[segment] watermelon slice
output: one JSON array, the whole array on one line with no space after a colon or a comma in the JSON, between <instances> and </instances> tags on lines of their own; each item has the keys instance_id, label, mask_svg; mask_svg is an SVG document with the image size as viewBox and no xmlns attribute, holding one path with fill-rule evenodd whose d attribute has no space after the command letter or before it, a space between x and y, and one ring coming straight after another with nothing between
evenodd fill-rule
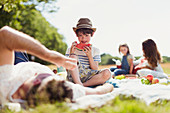
<instances>
[{"instance_id":1,"label":"watermelon slice","mask_svg":"<svg viewBox=\"0 0 170 113\"><path fill-rule=\"evenodd\" d=\"M90 44L85 44L81 43L76 45L77 50L82 51L83 51L85 46L91 47L90 46L92 45Z\"/></svg>"}]
</instances>

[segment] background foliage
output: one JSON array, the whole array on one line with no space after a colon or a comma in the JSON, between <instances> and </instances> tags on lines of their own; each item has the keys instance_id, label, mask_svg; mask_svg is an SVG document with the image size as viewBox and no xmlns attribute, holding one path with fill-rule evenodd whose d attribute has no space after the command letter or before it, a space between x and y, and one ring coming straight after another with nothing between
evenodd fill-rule
<instances>
[{"instance_id":1,"label":"background foliage","mask_svg":"<svg viewBox=\"0 0 170 113\"><path fill-rule=\"evenodd\" d=\"M56 28L49 24L43 16L42 17L41 11L44 11L53 12L58 10L58 8L56 8L54 4L57 1L55 0L1 0L0 3L0 28L6 25L23 32L26 33L31 36L38 40L49 49L57 51L63 54L64 54L67 48L67 44L64 42L64 38L63 35L59 34L57 28ZM48 63L37 58L34 60L44 64L46 64Z\"/></svg>"},{"instance_id":2,"label":"background foliage","mask_svg":"<svg viewBox=\"0 0 170 113\"><path fill-rule=\"evenodd\" d=\"M104 54L101 55L101 61L100 65L105 65L114 64L116 63L112 60L113 58L117 60L122 60L118 57L114 57L109 54L104 53Z\"/></svg>"},{"instance_id":3,"label":"background foliage","mask_svg":"<svg viewBox=\"0 0 170 113\"><path fill-rule=\"evenodd\" d=\"M170 57L166 56L163 56L163 63L168 63L166 62L170 63Z\"/></svg>"},{"instance_id":4,"label":"background foliage","mask_svg":"<svg viewBox=\"0 0 170 113\"><path fill-rule=\"evenodd\" d=\"M101 55L101 60L102 60L100 64L101 65L106 65L115 64L115 63L112 59L120 60L121 62L121 58L116 56L112 56L109 54L104 53L104 54ZM170 63L170 57L166 56L163 56L163 63ZM135 60L137 60L142 56L135 56Z\"/></svg>"}]
</instances>

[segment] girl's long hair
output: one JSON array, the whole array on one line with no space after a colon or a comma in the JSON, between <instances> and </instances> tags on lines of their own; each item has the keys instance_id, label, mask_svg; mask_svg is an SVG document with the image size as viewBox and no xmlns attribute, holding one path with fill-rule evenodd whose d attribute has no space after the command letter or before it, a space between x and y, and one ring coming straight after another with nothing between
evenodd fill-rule
<instances>
[{"instance_id":1,"label":"girl's long hair","mask_svg":"<svg viewBox=\"0 0 170 113\"><path fill-rule=\"evenodd\" d=\"M144 51L144 57L147 59L148 63L153 67L151 68L155 68L157 65L159 61L160 64L161 60L161 56L157 48L156 43L151 39L149 39L145 41L142 43L143 53Z\"/></svg>"}]
</instances>

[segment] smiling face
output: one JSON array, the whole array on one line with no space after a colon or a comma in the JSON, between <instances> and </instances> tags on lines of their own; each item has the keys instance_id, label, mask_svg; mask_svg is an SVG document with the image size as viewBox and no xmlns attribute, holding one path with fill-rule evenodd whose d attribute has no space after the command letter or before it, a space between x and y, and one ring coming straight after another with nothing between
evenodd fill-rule
<instances>
[{"instance_id":1,"label":"smiling face","mask_svg":"<svg viewBox=\"0 0 170 113\"><path fill-rule=\"evenodd\" d=\"M91 34L86 34L88 33L84 34L82 32L78 32L77 36L80 43L87 44L90 42L91 38Z\"/></svg>"},{"instance_id":2,"label":"smiling face","mask_svg":"<svg viewBox=\"0 0 170 113\"><path fill-rule=\"evenodd\" d=\"M127 44L122 44L120 45L119 46L119 50L118 48L119 52L120 53L122 53L125 57L125 55L130 54L130 52L129 48Z\"/></svg>"},{"instance_id":3,"label":"smiling face","mask_svg":"<svg viewBox=\"0 0 170 113\"><path fill-rule=\"evenodd\" d=\"M127 55L128 49L127 47L120 47L120 51L123 55Z\"/></svg>"}]
</instances>

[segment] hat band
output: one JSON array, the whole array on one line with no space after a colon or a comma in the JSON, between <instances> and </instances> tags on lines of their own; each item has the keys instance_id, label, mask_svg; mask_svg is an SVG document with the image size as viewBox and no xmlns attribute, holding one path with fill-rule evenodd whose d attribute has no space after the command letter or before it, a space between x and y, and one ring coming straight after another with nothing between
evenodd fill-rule
<instances>
[{"instance_id":1,"label":"hat band","mask_svg":"<svg viewBox=\"0 0 170 113\"><path fill-rule=\"evenodd\" d=\"M85 24L80 24L82 25L78 25L77 28L91 28L93 26Z\"/></svg>"}]
</instances>

